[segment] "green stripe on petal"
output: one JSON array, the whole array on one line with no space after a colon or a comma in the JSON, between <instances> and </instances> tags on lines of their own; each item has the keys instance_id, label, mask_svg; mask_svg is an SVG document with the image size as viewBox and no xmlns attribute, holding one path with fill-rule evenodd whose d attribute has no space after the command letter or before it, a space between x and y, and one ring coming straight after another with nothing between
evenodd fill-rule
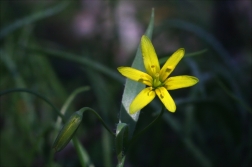
<instances>
[{"instance_id":1,"label":"green stripe on petal","mask_svg":"<svg viewBox=\"0 0 252 167\"><path fill-rule=\"evenodd\" d=\"M166 62L162 68L160 72L160 80L163 81L166 79L175 68L176 66L183 57L185 52L186 51L182 48L178 49L176 52L175 51L172 55Z\"/></svg>"},{"instance_id":2,"label":"green stripe on petal","mask_svg":"<svg viewBox=\"0 0 252 167\"><path fill-rule=\"evenodd\" d=\"M148 74L149 74L154 77L156 73L159 73L160 69L159 61L158 60L155 50L150 40L147 36L143 35L141 39L141 48L144 64L146 70Z\"/></svg>"},{"instance_id":3,"label":"green stripe on petal","mask_svg":"<svg viewBox=\"0 0 252 167\"><path fill-rule=\"evenodd\" d=\"M182 75L184 76L179 76L171 77L166 80L164 84L167 89L168 90L172 90L182 88L189 87L194 85L198 82L199 82L198 78L197 78L193 76Z\"/></svg>"},{"instance_id":4,"label":"green stripe on petal","mask_svg":"<svg viewBox=\"0 0 252 167\"><path fill-rule=\"evenodd\" d=\"M148 104L154 99L156 94L155 93L152 89L151 87L146 87L148 88L143 89L135 98L132 102L129 109L130 114L134 114L139 111Z\"/></svg>"},{"instance_id":5,"label":"green stripe on petal","mask_svg":"<svg viewBox=\"0 0 252 167\"><path fill-rule=\"evenodd\" d=\"M161 101L164 105L168 111L173 112L175 112L176 108L175 102L174 101L168 92L164 87L160 87L156 89L155 90L155 91Z\"/></svg>"},{"instance_id":6,"label":"green stripe on petal","mask_svg":"<svg viewBox=\"0 0 252 167\"><path fill-rule=\"evenodd\" d=\"M150 86L152 86L152 77L148 74L134 68L128 67L119 67L117 68L120 73L124 76L132 80L143 83L144 84Z\"/></svg>"}]
</instances>

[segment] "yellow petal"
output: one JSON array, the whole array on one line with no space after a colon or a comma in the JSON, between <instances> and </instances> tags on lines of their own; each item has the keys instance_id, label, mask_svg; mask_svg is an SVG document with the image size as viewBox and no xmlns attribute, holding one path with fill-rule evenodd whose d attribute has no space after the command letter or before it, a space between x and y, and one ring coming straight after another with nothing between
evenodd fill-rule
<instances>
[{"instance_id":1,"label":"yellow petal","mask_svg":"<svg viewBox=\"0 0 252 167\"><path fill-rule=\"evenodd\" d=\"M175 102L174 101L168 92L164 87L160 87L155 90L155 91L159 98L162 102L168 111L169 110L171 112L175 112L176 108Z\"/></svg>"},{"instance_id":2,"label":"yellow petal","mask_svg":"<svg viewBox=\"0 0 252 167\"><path fill-rule=\"evenodd\" d=\"M160 80L163 81L166 79L175 68L178 63L182 58L184 55L185 50L182 48L178 49L176 52L175 51L172 55L166 62L162 68L160 72Z\"/></svg>"},{"instance_id":3,"label":"yellow petal","mask_svg":"<svg viewBox=\"0 0 252 167\"><path fill-rule=\"evenodd\" d=\"M157 74L155 73L159 73L160 69L160 67L158 59L154 48L150 40L147 36L143 35L141 39L141 47L143 59L144 65L147 72L149 74L154 77Z\"/></svg>"},{"instance_id":4,"label":"yellow petal","mask_svg":"<svg viewBox=\"0 0 252 167\"><path fill-rule=\"evenodd\" d=\"M179 76L171 77L166 80L164 84L167 90L172 90L182 88L189 87L194 85L199 81L197 77L184 75L183 76Z\"/></svg>"},{"instance_id":5,"label":"yellow petal","mask_svg":"<svg viewBox=\"0 0 252 167\"><path fill-rule=\"evenodd\" d=\"M135 98L132 102L129 109L130 114L134 114L139 111L148 104L155 98L155 93L152 89L151 87L146 87L148 88L143 89Z\"/></svg>"},{"instance_id":6,"label":"yellow petal","mask_svg":"<svg viewBox=\"0 0 252 167\"><path fill-rule=\"evenodd\" d=\"M132 80L143 83L144 84L150 86L152 86L152 77L146 73L143 72L133 68L129 67L119 67L117 68L120 73L124 76Z\"/></svg>"}]
</instances>

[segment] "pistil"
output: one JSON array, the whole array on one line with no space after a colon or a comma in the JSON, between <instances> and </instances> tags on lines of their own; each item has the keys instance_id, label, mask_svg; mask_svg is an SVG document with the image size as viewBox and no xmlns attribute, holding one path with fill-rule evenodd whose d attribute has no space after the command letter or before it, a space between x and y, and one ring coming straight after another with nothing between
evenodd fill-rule
<instances>
[{"instance_id":1,"label":"pistil","mask_svg":"<svg viewBox=\"0 0 252 167\"><path fill-rule=\"evenodd\" d=\"M162 83L159 79L159 73L155 73L154 77L153 78L153 87L156 88L162 85Z\"/></svg>"}]
</instances>

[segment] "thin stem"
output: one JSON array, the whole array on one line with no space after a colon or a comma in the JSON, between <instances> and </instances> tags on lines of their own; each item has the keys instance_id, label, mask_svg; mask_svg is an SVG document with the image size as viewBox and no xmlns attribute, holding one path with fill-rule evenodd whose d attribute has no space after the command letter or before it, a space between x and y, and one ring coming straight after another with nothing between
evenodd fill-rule
<instances>
[{"instance_id":1,"label":"thin stem","mask_svg":"<svg viewBox=\"0 0 252 167\"><path fill-rule=\"evenodd\" d=\"M117 167L123 167L123 166L125 159L125 149L127 149L128 139L128 133L129 129L127 124L125 123L119 123L117 126L116 130L115 145L115 149L117 156L118 162Z\"/></svg>"},{"instance_id":2,"label":"thin stem","mask_svg":"<svg viewBox=\"0 0 252 167\"><path fill-rule=\"evenodd\" d=\"M66 101L61 108L60 112L63 116L64 115L66 111L69 107L71 103L73 100L77 95L78 94L85 91L89 90L90 88L89 86L85 86L83 87L77 88L74 92L73 91L69 97L68 97ZM60 126L61 122L61 118L60 120L59 116L56 122L56 126Z\"/></svg>"},{"instance_id":3,"label":"thin stem","mask_svg":"<svg viewBox=\"0 0 252 167\"><path fill-rule=\"evenodd\" d=\"M110 129L103 120L97 112L91 108L87 107L84 107L78 111L83 112L84 112L88 110L92 112L92 113L96 115L99 120L100 122L101 120L101 122L106 129L115 137L116 137L115 133L110 130Z\"/></svg>"},{"instance_id":4,"label":"thin stem","mask_svg":"<svg viewBox=\"0 0 252 167\"><path fill-rule=\"evenodd\" d=\"M216 78L216 81L219 86L224 90L224 92L234 100L238 102L241 106L249 112L250 112L250 114L252 113L252 109L244 102L236 96L229 90L228 89L224 84L224 83L219 80L221 79Z\"/></svg>"},{"instance_id":5,"label":"thin stem","mask_svg":"<svg viewBox=\"0 0 252 167\"><path fill-rule=\"evenodd\" d=\"M117 167L123 167L124 166L125 158L127 157L123 156L121 162L120 161L117 165Z\"/></svg>"},{"instance_id":6,"label":"thin stem","mask_svg":"<svg viewBox=\"0 0 252 167\"><path fill-rule=\"evenodd\" d=\"M122 167L124 166L125 156L126 158L125 154L126 156L126 151L129 149L139 136L140 136L147 130L152 126L160 119L163 114L165 110L165 108L163 108L159 115L147 126L141 131L135 135L134 136L127 144L127 146L124 145L124 147L127 147L128 145L128 148L126 148L127 150L125 150L124 155L121 155L123 156L119 159L117 160L119 160L117 166L118 167Z\"/></svg>"},{"instance_id":7,"label":"thin stem","mask_svg":"<svg viewBox=\"0 0 252 167\"><path fill-rule=\"evenodd\" d=\"M31 90L26 89L22 88L14 88L16 89L11 89L5 90L1 92L0 91L0 96L10 93L17 92L24 92L29 93L35 95L40 98L42 99L52 107L57 114L61 117L64 122L66 121L64 115L62 115L58 109L45 97ZM106 129L115 137L115 135L109 128L105 123L98 113L94 110L88 107L85 107L80 110L83 112L87 110L92 111L97 117L101 122Z\"/></svg>"},{"instance_id":8,"label":"thin stem","mask_svg":"<svg viewBox=\"0 0 252 167\"><path fill-rule=\"evenodd\" d=\"M147 130L152 126L155 124L153 123L156 123L163 114L165 109L166 108L163 108L159 115L147 126L141 131L135 135L134 136L129 143L129 147L130 146L136 141L136 139L140 136Z\"/></svg>"},{"instance_id":9,"label":"thin stem","mask_svg":"<svg viewBox=\"0 0 252 167\"><path fill-rule=\"evenodd\" d=\"M40 98L46 102L48 104L55 110L52 111L54 111L61 117L64 122L65 120L64 115L62 115L58 109L45 97L31 90L23 88L13 88L15 89L11 89L5 90L0 92L0 96L10 93L17 92L24 92L32 94Z\"/></svg>"}]
</instances>

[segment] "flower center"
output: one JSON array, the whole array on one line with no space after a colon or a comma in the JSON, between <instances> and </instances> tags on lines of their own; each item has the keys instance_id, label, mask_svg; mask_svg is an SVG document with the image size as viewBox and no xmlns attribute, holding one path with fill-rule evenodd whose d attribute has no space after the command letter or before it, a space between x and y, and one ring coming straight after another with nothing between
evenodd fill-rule
<instances>
[{"instance_id":1,"label":"flower center","mask_svg":"<svg viewBox=\"0 0 252 167\"><path fill-rule=\"evenodd\" d=\"M153 78L153 87L154 89L158 87L162 86L162 83L159 79L159 73L155 73L154 77Z\"/></svg>"}]
</instances>

